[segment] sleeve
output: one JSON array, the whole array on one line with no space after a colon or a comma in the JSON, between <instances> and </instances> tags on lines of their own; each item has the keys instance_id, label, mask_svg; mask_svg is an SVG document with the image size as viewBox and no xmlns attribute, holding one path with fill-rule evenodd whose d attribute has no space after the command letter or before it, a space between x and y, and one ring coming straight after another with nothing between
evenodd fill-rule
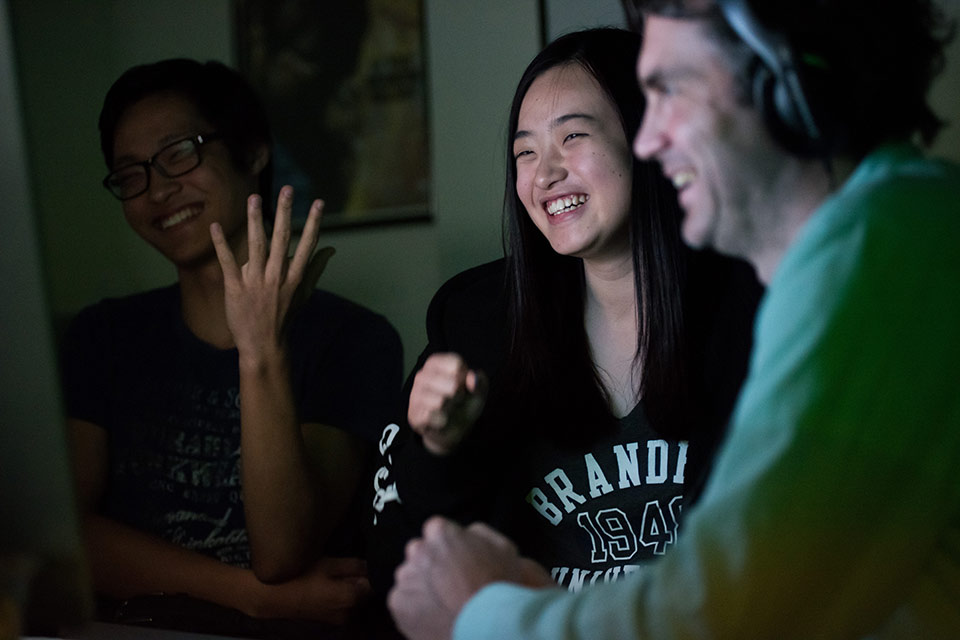
<instances>
[{"instance_id":1,"label":"sleeve","mask_svg":"<svg viewBox=\"0 0 960 640\"><path fill-rule=\"evenodd\" d=\"M608 638L612 639L647 638L637 634L632 608L636 589L643 577L643 573L635 573L629 594L619 587L617 583L601 583L575 593L559 588L533 590L506 583L495 583L484 588L469 601L456 620L453 632L454 640L499 640L503 638L549 640L589 639ZM648 636L658 640L662 636Z\"/></svg>"},{"instance_id":2,"label":"sleeve","mask_svg":"<svg viewBox=\"0 0 960 640\"><path fill-rule=\"evenodd\" d=\"M316 343L320 346L309 359L305 353L294 353L305 373L294 377L301 388L298 392L301 420L305 422L317 422L337 427L355 434L370 443L376 442L383 426L395 415L400 399L403 363L401 342L396 331L384 317L344 300L330 297L316 314L320 318L314 323L303 323L296 344ZM310 333L331 335L304 335Z\"/></svg>"},{"instance_id":3,"label":"sleeve","mask_svg":"<svg viewBox=\"0 0 960 640\"><path fill-rule=\"evenodd\" d=\"M684 533L670 554L624 582L590 588L576 594L491 585L475 596L459 615L454 636L459 640L487 638L654 638L658 640L792 637L853 638L884 630L909 618L919 627L901 637L959 637L956 585L960 584L960 488L955 471L960 458L960 397L955 386L960 357L960 254L953 245L960 234L954 203L940 210L949 216L917 211L914 205L926 192L878 193L888 211L910 212L909 219L877 215L877 224L805 230L804 244L785 257L761 310L750 375L734 414L730 435L699 504L688 514Z\"/></svg>"},{"instance_id":4,"label":"sleeve","mask_svg":"<svg viewBox=\"0 0 960 640\"><path fill-rule=\"evenodd\" d=\"M403 559L404 546L412 538L419 535L424 521L431 515L442 514L464 523L487 519L493 494L485 472L492 442L491 429L483 416L458 449L448 456L436 456L428 451L406 422L406 408L415 375L429 356L437 352L453 351L459 353L471 367L484 370L493 378L503 359L503 337L497 331L503 327L505 316L499 296L502 273L500 262L476 268L454 277L438 290L428 308L426 323L428 342L405 384L399 409L394 420L383 430L375 473L369 568L371 581L376 591L384 597L393 582L393 572Z\"/></svg>"},{"instance_id":5,"label":"sleeve","mask_svg":"<svg viewBox=\"0 0 960 640\"><path fill-rule=\"evenodd\" d=\"M84 420L107 428L108 422L108 396L105 391L110 388L108 363L110 362L109 329L100 304L83 309L69 324L61 342L60 355L61 381L67 417Z\"/></svg>"}]
</instances>

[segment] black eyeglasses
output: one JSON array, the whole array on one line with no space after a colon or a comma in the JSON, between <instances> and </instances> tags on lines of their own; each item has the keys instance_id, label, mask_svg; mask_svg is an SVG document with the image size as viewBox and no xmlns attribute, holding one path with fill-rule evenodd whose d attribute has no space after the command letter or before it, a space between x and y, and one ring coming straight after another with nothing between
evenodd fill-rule
<instances>
[{"instance_id":1,"label":"black eyeglasses","mask_svg":"<svg viewBox=\"0 0 960 640\"><path fill-rule=\"evenodd\" d=\"M127 165L108 174L103 181L103 185L117 198L122 201L131 199L144 193L148 190L150 182L150 166L154 167L156 171L166 178L172 178L184 175L198 167L201 163L200 146L220 138L219 134L211 133L198 135L173 142L161 149L148 160Z\"/></svg>"}]
</instances>

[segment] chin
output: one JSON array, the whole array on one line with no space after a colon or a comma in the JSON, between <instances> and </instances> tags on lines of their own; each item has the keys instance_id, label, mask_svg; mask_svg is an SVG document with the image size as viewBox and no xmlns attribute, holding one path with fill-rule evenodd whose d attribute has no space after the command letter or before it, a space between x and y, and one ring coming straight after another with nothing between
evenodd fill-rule
<instances>
[{"instance_id":1,"label":"chin","mask_svg":"<svg viewBox=\"0 0 960 640\"><path fill-rule=\"evenodd\" d=\"M705 228L691 224L687 216L681 228L681 234L684 241L687 245L693 248L698 249L710 247L709 236Z\"/></svg>"},{"instance_id":2,"label":"chin","mask_svg":"<svg viewBox=\"0 0 960 640\"><path fill-rule=\"evenodd\" d=\"M202 267L212 261L217 261L215 250L212 245L208 248L200 247L179 247L171 251L161 251L165 258L175 265L179 269L193 269Z\"/></svg>"},{"instance_id":3,"label":"chin","mask_svg":"<svg viewBox=\"0 0 960 640\"><path fill-rule=\"evenodd\" d=\"M556 253L560 255L569 256L576 252L577 246L572 244L569 242L549 242L551 249Z\"/></svg>"}]
</instances>

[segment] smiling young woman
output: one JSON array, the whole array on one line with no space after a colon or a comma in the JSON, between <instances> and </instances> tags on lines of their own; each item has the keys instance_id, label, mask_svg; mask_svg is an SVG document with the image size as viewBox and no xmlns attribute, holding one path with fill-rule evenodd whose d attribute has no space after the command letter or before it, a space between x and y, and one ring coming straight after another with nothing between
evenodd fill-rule
<instances>
[{"instance_id":1,"label":"smiling young woman","mask_svg":"<svg viewBox=\"0 0 960 640\"><path fill-rule=\"evenodd\" d=\"M683 501L694 497L745 371L751 322L760 289L746 264L688 250L681 243L676 193L655 164L633 160L630 146L645 107L633 73L640 37L617 29L599 29L569 34L553 42L530 63L517 88L509 117L504 225L507 258L460 274L444 285L433 299L427 318L429 344L408 384L407 422L388 431L382 440L383 467L377 481L377 552L372 568L376 588L386 591L404 544L433 513L489 523L513 538L523 553L547 567L556 582L572 590L624 576L642 561L665 552L674 542Z\"/></svg>"}]
</instances>

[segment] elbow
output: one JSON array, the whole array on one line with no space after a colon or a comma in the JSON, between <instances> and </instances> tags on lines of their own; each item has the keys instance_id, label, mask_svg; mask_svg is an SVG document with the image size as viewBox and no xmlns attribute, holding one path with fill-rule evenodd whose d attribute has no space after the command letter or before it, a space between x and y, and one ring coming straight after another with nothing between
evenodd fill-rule
<instances>
[{"instance_id":1,"label":"elbow","mask_svg":"<svg viewBox=\"0 0 960 640\"><path fill-rule=\"evenodd\" d=\"M288 581L303 574L314 560L316 546L322 543L322 539L318 538L316 528L302 525L298 527L284 529L279 527L254 529L248 525L247 531L250 548L250 569L259 582L266 584L275 584Z\"/></svg>"},{"instance_id":2,"label":"elbow","mask_svg":"<svg viewBox=\"0 0 960 640\"><path fill-rule=\"evenodd\" d=\"M297 577L305 571L309 553L309 537L305 530L298 535L284 535L283 531L275 529L267 531L262 530L251 530L248 525L248 532L250 547L250 568L257 580L265 584L275 584L284 582Z\"/></svg>"},{"instance_id":3,"label":"elbow","mask_svg":"<svg viewBox=\"0 0 960 640\"><path fill-rule=\"evenodd\" d=\"M268 584L276 584L284 582L296 576L289 568L279 564L273 563L258 563L254 562L251 567L256 577L261 583Z\"/></svg>"},{"instance_id":4,"label":"elbow","mask_svg":"<svg viewBox=\"0 0 960 640\"><path fill-rule=\"evenodd\" d=\"M253 556L251 559L251 568L256 578L261 582L265 584L276 584L285 582L298 576L302 571L303 567L291 558L268 558Z\"/></svg>"}]
</instances>

